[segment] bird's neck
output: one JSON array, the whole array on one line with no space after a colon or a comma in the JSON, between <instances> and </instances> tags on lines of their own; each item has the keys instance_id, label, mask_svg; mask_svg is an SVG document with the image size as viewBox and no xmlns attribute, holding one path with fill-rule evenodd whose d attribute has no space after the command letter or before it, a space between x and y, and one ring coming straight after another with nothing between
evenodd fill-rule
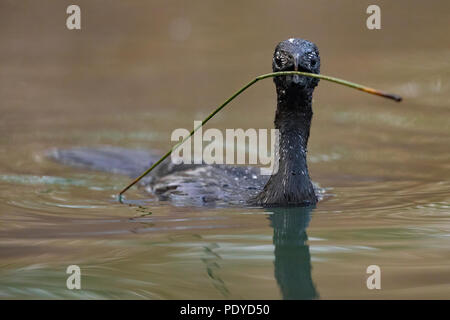
<instances>
[{"instance_id":1,"label":"bird's neck","mask_svg":"<svg viewBox=\"0 0 450 320\"><path fill-rule=\"evenodd\" d=\"M278 94L278 103L275 118L275 128L279 130L279 169L276 175L280 176L285 185L287 190L296 190L301 186L309 187L311 183L308 171L307 162L307 147L313 113L312 110L312 94L301 92L283 92Z\"/></svg>"},{"instance_id":2,"label":"bird's neck","mask_svg":"<svg viewBox=\"0 0 450 320\"><path fill-rule=\"evenodd\" d=\"M295 91L291 92L284 90L277 90L277 107L274 124L276 129L278 129L280 134L280 149L286 150L287 152L283 154L280 153L280 161L290 162L298 158L306 161L306 157L307 145L309 137L312 118L313 114L312 109L312 92ZM293 154L305 156L303 157L285 157ZM288 148L291 146L295 148Z\"/></svg>"},{"instance_id":3,"label":"bird's neck","mask_svg":"<svg viewBox=\"0 0 450 320\"><path fill-rule=\"evenodd\" d=\"M316 203L317 201L312 183L310 179L307 164L307 146L313 112L312 111L312 91L308 92L300 91L290 91L277 88L278 102L275 120L275 128L279 130L278 152L277 156L278 160L278 171L272 175L263 190L257 197L259 204L268 205L308 205Z\"/></svg>"}]
</instances>

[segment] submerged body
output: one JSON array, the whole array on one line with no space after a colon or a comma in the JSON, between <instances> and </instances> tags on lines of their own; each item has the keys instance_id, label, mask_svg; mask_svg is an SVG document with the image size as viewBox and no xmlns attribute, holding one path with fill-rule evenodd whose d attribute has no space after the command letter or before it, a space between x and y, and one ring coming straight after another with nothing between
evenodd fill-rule
<instances>
[{"instance_id":1,"label":"submerged body","mask_svg":"<svg viewBox=\"0 0 450 320\"><path fill-rule=\"evenodd\" d=\"M178 205L228 205L245 204L261 206L306 206L313 205L318 201L317 192L310 179L307 164L307 147L312 117L312 93L320 80L294 75L274 78L277 94L277 107L275 119L275 128L279 130L279 138L276 156L278 163L278 171L271 176L260 175L260 168L219 165L207 165L173 164L168 159L155 169L148 178L142 180L141 185L162 200L168 200ZM157 160L154 155L141 151L132 152L126 149L114 148L90 149L80 148L69 150L57 150L51 153L52 158L66 164L125 174L136 177L153 162ZM285 71L302 71L319 74L320 68L320 60L317 47L311 42L301 39L289 39L278 44L275 50L272 66L274 72Z\"/></svg>"},{"instance_id":2,"label":"submerged body","mask_svg":"<svg viewBox=\"0 0 450 320\"><path fill-rule=\"evenodd\" d=\"M253 200L263 189L270 177L266 175L260 175L260 169L255 167L220 165L197 165L173 164L167 159L150 174L139 182L139 187L162 201L169 201L177 206L208 206L215 207L257 205ZM125 175L134 178L140 174L159 158L158 154L147 151L113 147L100 147L96 148L80 148L52 150L49 154L50 158L66 165L93 170ZM324 191L314 185L316 194L319 198Z\"/></svg>"},{"instance_id":3,"label":"submerged body","mask_svg":"<svg viewBox=\"0 0 450 320\"><path fill-rule=\"evenodd\" d=\"M221 165L198 165L172 164L168 158L150 174L139 182L139 187L144 188L146 192L155 195L159 200L168 201L180 206L216 206L245 205L249 200L257 195L266 183L269 177L260 174L259 168L253 167L244 167ZM157 155L145 151L111 147L101 147L96 149L86 148L77 148L66 150L55 150L50 153L51 158L68 165L114 173L123 174L133 178L137 176L158 159Z\"/></svg>"}]
</instances>

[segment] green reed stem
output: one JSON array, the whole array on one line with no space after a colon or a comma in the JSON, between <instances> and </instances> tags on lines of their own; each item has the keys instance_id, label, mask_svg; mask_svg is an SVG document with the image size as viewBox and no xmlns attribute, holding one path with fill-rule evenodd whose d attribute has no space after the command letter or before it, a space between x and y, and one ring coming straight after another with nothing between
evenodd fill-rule
<instances>
[{"instance_id":1,"label":"green reed stem","mask_svg":"<svg viewBox=\"0 0 450 320\"><path fill-rule=\"evenodd\" d=\"M138 182L149 173L163 161L170 156L172 152L187 140L199 129L204 125L221 110L244 91L257 82L264 79L278 76L299 75L320 79L336 83L368 93L380 96L394 100L398 102L403 101L400 96L393 94L385 93L375 89L367 87L341 79L329 76L297 71L285 71L283 72L278 72L261 75L252 80L236 92L217 108L206 118L202 122L202 123L191 131L189 135L184 138L174 146L147 170L134 180L119 193L119 201L122 201L122 195L130 188Z\"/></svg>"}]
</instances>

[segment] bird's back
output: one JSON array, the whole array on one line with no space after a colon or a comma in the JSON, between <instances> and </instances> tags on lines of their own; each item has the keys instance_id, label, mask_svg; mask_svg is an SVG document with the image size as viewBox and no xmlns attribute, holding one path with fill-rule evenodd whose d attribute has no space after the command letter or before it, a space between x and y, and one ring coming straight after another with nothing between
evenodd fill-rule
<instances>
[{"instance_id":1,"label":"bird's back","mask_svg":"<svg viewBox=\"0 0 450 320\"><path fill-rule=\"evenodd\" d=\"M168 201L180 206L239 206L246 205L250 199L256 196L268 180L268 176L260 175L260 170L256 167L217 165L174 164L167 158L148 176L140 181L140 186L153 195L157 196L159 200ZM138 176L153 163L158 159L157 154L148 151L111 147L101 147L99 148L80 148L52 150L49 154L50 158L64 164L82 168L127 175L133 178Z\"/></svg>"}]
</instances>

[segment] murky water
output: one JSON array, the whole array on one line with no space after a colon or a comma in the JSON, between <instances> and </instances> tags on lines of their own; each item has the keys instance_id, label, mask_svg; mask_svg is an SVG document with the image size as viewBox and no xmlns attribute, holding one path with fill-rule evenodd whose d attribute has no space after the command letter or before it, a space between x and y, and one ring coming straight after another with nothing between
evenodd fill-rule
<instances>
[{"instance_id":1,"label":"murky water","mask_svg":"<svg viewBox=\"0 0 450 320\"><path fill-rule=\"evenodd\" d=\"M448 30L449 2L382 1L382 30L369 32L365 26L367 2L288 1L266 4L254 0L239 4L205 1L188 4L177 4L118 1L101 2L79 1L83 13L82 31L68 31L65 27L65 4L59 1L0 1L1 66L0 71L0 298L106 298L193 299L364 298L450 298L450 187L449 176L450 110L450 54ZM127 177L76 169L53 163L43 155L51 148L107 145L164 151L168 148L173 128L189 128L250 78L270 70L272 50L277 42L292 36L304 37L317 43L322 54L322 72L404 95L404 103L398 104L323 82L316 91L309 157L311 176L331 195L314 208L283 210L186 208L155 201L139 190L133 189L126 196L136 201L131 205L118 204L113 196L130 181ZM210 126L221 128L271 128L275 105L274 85L269 81L255 86L212 121ZM77 264L82 269L82 290L66 289L66 267ZM381 290L367 290L367 266L378 265L381 269Z\"/></svg>"}]
</instances>

